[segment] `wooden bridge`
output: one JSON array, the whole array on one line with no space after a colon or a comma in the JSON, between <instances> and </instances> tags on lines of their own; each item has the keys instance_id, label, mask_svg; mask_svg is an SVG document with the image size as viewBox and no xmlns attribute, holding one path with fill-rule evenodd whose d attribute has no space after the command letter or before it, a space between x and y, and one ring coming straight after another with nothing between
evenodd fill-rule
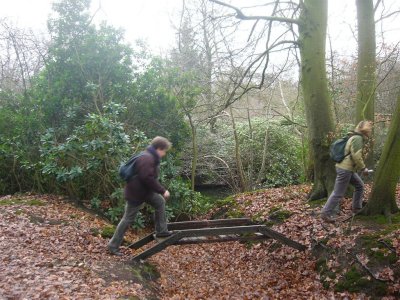
<instances>
[{"instance_id":1,"label":"wooden bridge","mask_svg":"<svg viewBox=\"0 0 400 300\"><path fill-rule=\"evenodd\" d=\"M224 219L180 222L168 223L168 230L173 231L172 235L166 238L156 238L154 232L148 235L136 242L128 246L129 248L138 249L157 239L158 243L139 254L132 259L137 262L145 259L161 251L169 246L174 245L209 243L236 241L254 241L259 240L274 239L284 244L301 251L306 250L305 246L284 236L284 235L269 228L265 225L256 224L247 218L238 218L234 219Z\"/></svg>"}]
</instances>

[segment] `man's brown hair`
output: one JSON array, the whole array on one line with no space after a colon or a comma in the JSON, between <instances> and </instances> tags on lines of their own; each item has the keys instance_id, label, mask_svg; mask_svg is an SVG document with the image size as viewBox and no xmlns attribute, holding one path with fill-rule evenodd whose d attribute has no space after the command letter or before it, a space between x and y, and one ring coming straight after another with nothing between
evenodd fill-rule
<instances>
[{"instance_id":1,"label":"man's brown hair","mask_svg":"<svg viewBox=\"0 0 400 300\"><path fill-rule=\"evenodd\" d=\"M172 143L167 139L163 137L159 136L157 136L151 141L151 145L156 149L164 150L168 150L172 147Z\"/></svg>"}]
</instances>

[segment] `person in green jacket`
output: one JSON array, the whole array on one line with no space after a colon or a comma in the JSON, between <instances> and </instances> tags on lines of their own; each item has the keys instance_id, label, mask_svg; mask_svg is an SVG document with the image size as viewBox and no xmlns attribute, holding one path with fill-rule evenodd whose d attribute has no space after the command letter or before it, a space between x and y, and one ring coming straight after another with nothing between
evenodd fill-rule
<instances>
[{"instance_id":1,"label":"person in green jacket","mask_svg":"<svg viewBox=\"0 0 400 300\"><path fill-rule=\"evenodd\" d=\"M355 189L353 196L352 209L353 213L358 213L362 208L362 201L364 188L364 184L358 173L359 172L365 175L368 175L368 170L365 165L362 154L364 143L370 136L372 132L372 121L361 121L356 127L353 133L349 133L352 135L347 142L345 148L345 153L348 154L341 162L336 164L336 171L337 175L333 192L332 192L321 212L321 218L325 221L331 223L335 222L334 213L336 208L345 194L347 188L349 184L353 185Z\"/></svg>"}]
</instances>

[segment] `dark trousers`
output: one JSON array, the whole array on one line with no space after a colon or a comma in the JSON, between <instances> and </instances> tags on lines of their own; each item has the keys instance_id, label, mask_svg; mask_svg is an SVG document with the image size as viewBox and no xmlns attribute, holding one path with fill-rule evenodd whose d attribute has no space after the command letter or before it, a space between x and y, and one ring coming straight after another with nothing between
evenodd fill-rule
<instances>
[{"instance_id":1,"label":"dark trousers","mask_svg":"<svg viewBox=\"0 0 400 300\"><path fill-rule=\"evenodd\" d=\"M136 216L139 211L143 206L143 204L138 205L134 205L128 202L126 202L124 214L116 229L112 238L107 245L110 250L117 250L120 246L123 240L125 233L135 220ZM146 203L150 204L155 210L155 227L156 233L167 232L167 223L165 211L165 199L159 194L154 193L149 199Z\"/></svg>"},{"instance_id":2,"label":"dark trousers","mask_svg":"<svg viewBox=\"0 0 400 300\"><path fill-rule=\"evenodd\" d=\"M335 210L338 206L341 200L344 196L347 188L349 184L353 185L355 189L353 196L353 200L352 205L353 210L362 208L362 201L364 188L364 184L362 180L358 174L351 171L345 170L340 168L336 168L337 177L336 177L334 189L322 210L322 214L329 216L335 215Z\"/></svg>"}]
</instances>

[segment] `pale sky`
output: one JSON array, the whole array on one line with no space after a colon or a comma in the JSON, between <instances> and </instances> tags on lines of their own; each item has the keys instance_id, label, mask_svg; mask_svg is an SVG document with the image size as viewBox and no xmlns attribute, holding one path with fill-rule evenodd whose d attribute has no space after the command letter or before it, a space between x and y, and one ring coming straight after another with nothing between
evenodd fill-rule
<instances>
[{"instance_id":1,"label":"pale sky","mask_svg":"<svg viewBox=\"0 0 400 300\"><path fill-rule=\"evenodd\" d=\"M133 44L137 38L145 38L148 42L154 53L166 52L167 48L174 44L175 38L174 31L171 26L172 22L177 23L177 11L182 7L182 0L92 0L92 10L95 11L101 2L101 9L96 16L96 21L106 20L108 24L125 30L125 37L127 41ZM355 0L329 0L329 33L334 42L334 48L347 57L356 52L356 42L350 28L355 32L356 17L355 6ZM47 32L46 22L51 10L52 0L0 0L0 18L7 17L18 27L31 28L35 31ZM384 21L387 32L385 39L391 43L396 43L400 38L400 24L400 17ZM387 9L400 9L400 1L394 0L385 0ZM242 1L246 4L247 0L236 0L236 3Z\"/></svg>"},{"instance_id":2,"label":"pale sky","mask_svg":"<svg viewBox=\"0 0 400 300\"><path fill-rule=\"evenodd\" d=\"M165 48L174 42L174 33L171 27L171 16L176 9L180 7L181 0L92 0L92 12L97 11L101 2L101 8L97 13L95 20L98 22L101 20L106 20L108 24L125 30L125 37L127 41L133 44L136 39L141 38L146 38L151 46L156 53L161 48ZM0 18L6 17L19 27L32 28L36 31L46 32L47 28L47 19L52 10L51 5L53 0L0 0Z\"/></svg>"}]
</instances>

